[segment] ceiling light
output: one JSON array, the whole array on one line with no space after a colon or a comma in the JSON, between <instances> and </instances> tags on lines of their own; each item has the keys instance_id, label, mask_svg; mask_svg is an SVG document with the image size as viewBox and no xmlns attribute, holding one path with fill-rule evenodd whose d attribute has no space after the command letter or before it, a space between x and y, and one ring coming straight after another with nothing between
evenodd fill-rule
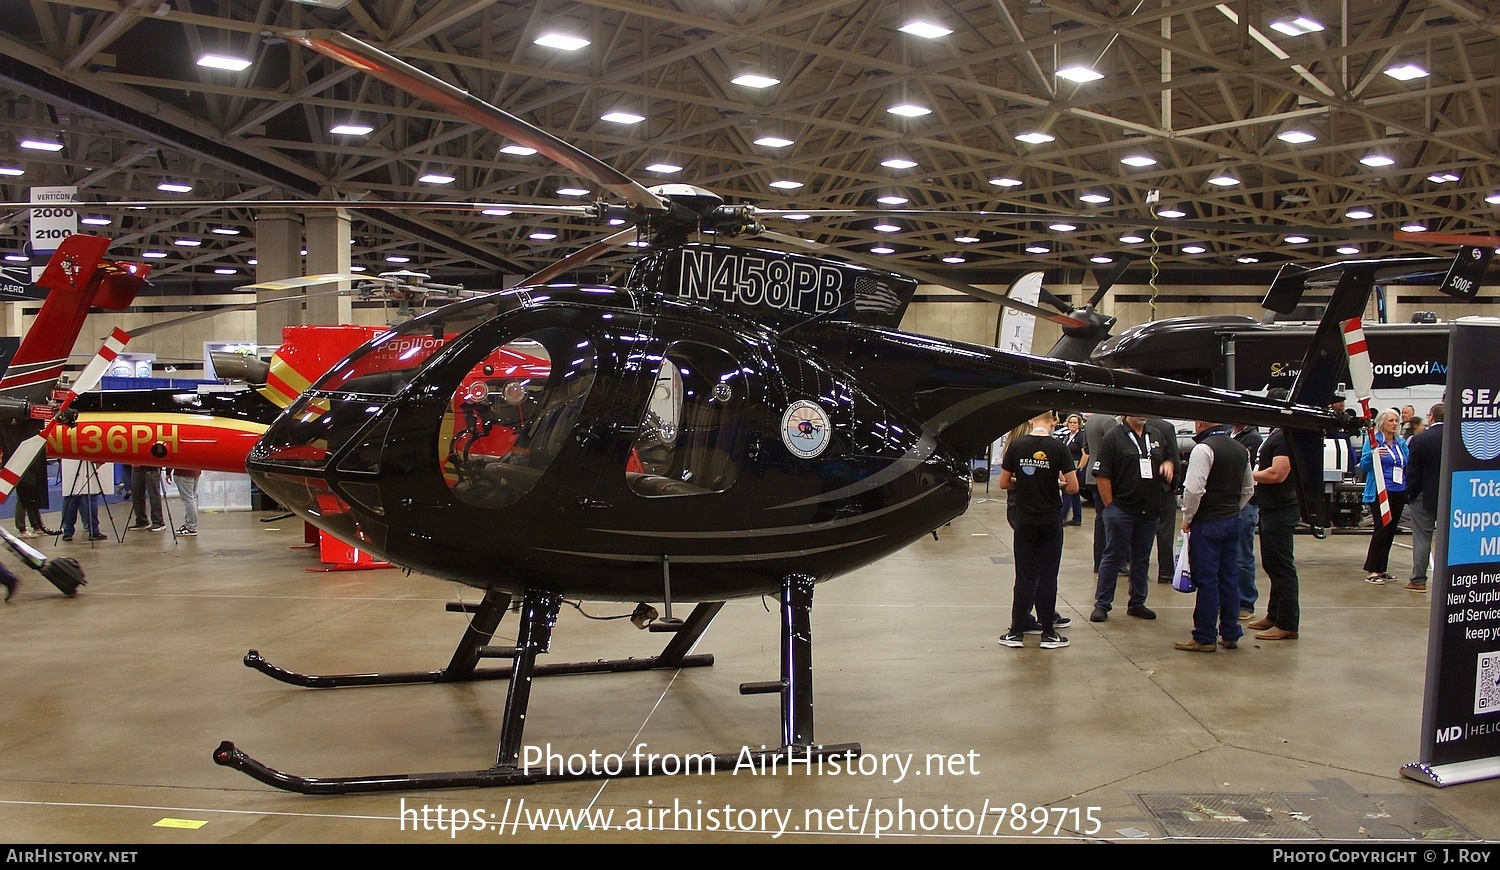
<instances>
[{"instance_id":1,"label":"ceiling light","mask_svg":"<svg viewBox=\"0 0 1500 870\"><path fill-rule=\"evenodd\" d=\"M1245 255L1247 256L1241 256L1236 258L1236 261L1243 264L1249 264L1258 263L1259 259L1257 257Z\"/></svg>"},{"instance_id":2,"label":"ceiling light","mask_svg":"<svg viewBox=\"0 0 1500 870\"><path fill-rule=\"evenodd\" d=\"M1439 172L1427 176L1427 180L1437 183L1441 183L1456 182L1460 180L1460 176L1456 174L1447 172Z\"/></svg>"},{"instance_id":3,"label":"ceiling light","mask_svg":"<svg viewBox=\"0 0 1500 870\"><path fill-rule=\"evenodd\" d=\"M1299 194L1286 194L1281 197L1283 202L1297 204L1303 204L1311 202L1310 197Z\"/></svg>"},{"instance_id":4,"label":"ceiling light","mask_svg":"<svg viewBox=\"0 0 1500 870\"><path fill-rule=\"evenodd\" d=\"M1424 68L1413 62L1404 62L1388 68L1383 71L1386 75L1400 81L1408 81L1428 76L1429 72Z\"/></svg>"},{"instance_id":5,"label":"ceiling light","mask_svg":"<svg viewBox=\"0 0 1500 870\"><path fill-rule=\"evenodd\" d=\"M644 170L650 172L661 174L669 174L682 171L683 167L674 164L662 162L658 162L645 166Z\"/></svg>"},{"instance_id":6,"label":"ceiling light","mask_svg":"<svg viewBox=\"0 0 1500 870\"><path fill-rule=\"evenodd\" d=\"M1133 234L1129 234L1120 237L1119 241L1126 244L1138 244L1144 242L1145 238L1141 236Z\"/></svg>"},{"instance_id":7,"label":"ceiling light","mask_svg":"<svg viewBox=\"0 0 1500 870\"><path fill-rule=\"evenodd\" d=\"M887 112L905 117L912 118L924 116L931 113L931 109L919 105L904 103L888 107Z\"/></svg>"},{"instance_id":8,"label":"ceiling light","mask_svg":"<svg viewBox=\"0 0 1500 870\"><path fill-rule=\"evenodd\" d=\"M1374 217L1374 212L1362 207L1347 210L1344 216L1349 219L1360 220L1368 219Z\"/></svg>"},{"instance_id":9,"label":"ceiling light","mask_svg":"<svg viewBox=\"0 0 1500 870\"><path fill-rule=\"evenodd\" d=\"M24 169L14 167L0 166L0 176L16 177L24 174Z\"/></svg>"},{"instance_id":10,"label":"ceiling light","mask_svg":"<svg viewBox=\"0 0 1500 870\"><path fill-rule=\"evenodd\" d=\"M241 234L241 230L236 228L228 227L216 227L211 230L212 233L227 236L236 236Z\"/></svg>"},{"instance_id":11,"label":"ceiling light","mask_svg":"<svg viewBox=\"0 0 1500 870\"><path fill-rule=\"evenodd\" d=\"M1113 258L1103 255L1095 255L1090 258L1091 262L1098 264L1107 264L1113 262Z\"/></svg>"},{"instance_id":12,"label":"ceiling light","mask_svg":"<svg viewBox=\"0 0 1500 870\"><path fill-rule=\"evenodd\" d=\"M299 251L299 255L303 257L307 257L308 251L304 248Z\"/></svg>"},{"instance_id":13,"label":"ceiling light","mask_svg":"<svg viewBox=\"0 0 1500 870\"><path fill-rule=\"evenodd\" d=\"M223 275L231 275L236 274L237 270L235 268L225 267L221 267L214 270L216 274Z\"/></svg>"},{"instance_id":14,"label":"ceiling light","mask_svg":"<svg viewBox=\"0 0 1500 870\"><path fill-rule=\"evenodd\" d=\"M1158 216L1166 218L1178 218L1185 217L1187 213L1183 210L1172 208L1164 209L1158 212Z\"/></svg>"},{"instance_id":15,"label":"ceiling light","mask_svg":"<svg viewBox=\"0 0 1500 870\"><path fill-rule=\"evenodd\" d=\"M1120 163L1134 167L1143 167L1156 165L1158 161L1149 155L1139 154L1137 155L1130 155L1121 159Z\"/></svg>"},{"instance_id":16,"label":"ceiling light","mask_svg":"<svg viewBox=\"0 0 1500 870\"><path fill-rule=\"evenodd\" d=\"M1315 141L1317 137L1312 133L1302 130L1287 130L1277 134L1277 138L1283 141L1293 144L1303 144L1309 142Z\"/></svg>"},{"instance_id":17,"label":"ceiling light","mask_svg":"<svg viewBox=\"0 0 1500 870\"><path fill-rule=\"evenodd\" d=\"M1387 155L1377 153L1367 155L1361 158L1359 162L1370 167L1383 167L1393 165L1396 161Z\"/></svg>"},{"instance_id":18,"label":"ceiling light","mask_svg":"<svg viewBox=\"0 0 1500 870\"><path fill-rule=\"evenodd\" d=\"M100 216L86 216L80 219L80 222L87 225L100 226L106 226L111 224L112 220L106 217Z\"/></svg>"},{"instance_id":19,"label":"ceiling light","mask_svg":"<svg viewBox=\"0 0 1500 870\"><path fill-rule=\"evenodd\" d=\"M645 120L644 116L620 110L613 110L602 115L600 119L621 124L635 124Z\"/></svg>"},{"instance_id":20,"label":"ceiling light","mask_svg":"<svg viewBox=\"0 0 1500 870\"><path fill-rule=\"evenodd\" d=\"M650 247L650 242L645 240L639 240L639 239L627 243L627 246L638 248Z\"/></svg>"},{"instance_id":21,"label":"ceiling light","mask_svg":"<svg viewBox=\"0 0 1500 870\"><path fill-rule=\"evenodd\" d=\"M770 182L769 186L775 188L789 190L797 189L805 185L803 182L783 179Z\"/></svg>"},{"instance_id":22,"label":"ceiling light","mask_svg":"<svg viewBox=\"0 0 1500 870\"><path fill-rule=\"evenodd\" d=\"M874 224L873 229L878 232L886 233L901 232L902 227L892 224L883 224Z\"/></svg>"},{"instance_id":23,"label":"ceiling light","mask_svg":"<svg viewBox=\"0 0 1500 870\"><path fill-rule=\"evenodd\" d=\"M331 127L329 133L336 135L353 135L357 136L368 135L375 129L371 126L355 123L341 123Z\"/></svg>"},{"instance_id":24,"label":"ceiling light","mask_svg":"<svg viewBox=\"0 0 1500 870\"><path fill-rule=\"evenodd\" d=\"M1336 250L1339 254L1352 255L1360 253L1360 247L1349 245L1338 246Z\"/></svg>"},{"instance_id":25,"label":"ceiling light","mask_svg":"<svg viewBox=\"0 0 1500 870\"><path fill-rule=\"evenodd\" d=\"M1485 197L1485 202L1494 205L1500 205L1500 192L1495 192Z\"/></svg>"},{"instance_id":26,"label":"ceiling light","mask_svg":"<svg viewBox=\"0 0 1500 870\"><path fill-rule=\"evenodd\" d=\"M234 72L242 71L250 66L252 62L247 59L223 55L211 54L203 54L196 61L198 66Z\"/></svg>"},{"instance_id":27,"label":"ceiling light","mask_svg":"<svg viewBox=\"0 0 1500 870\"><path fill-rule=\"evenodd\" d=\"M1302 244L1311 240L1307 237L1298 235L1289 235L1284 238L1284 241L1288 244Z\"/></svg>"},{"instance_id":28,"label":"ceiling light","mask_svg":"<svg viewBox=\"0 0 1500 870\"><path fill-rule=\"evenodd\" d=\"M197 247L202 245L202 241L198 239L188 238L179 238L174 241L174 245L185 247Z\"/></svg>"},{"instance_id":29,"label":"ceiling light","mask_svg":"<svg viewBox=\"0 0 1500 870\"><path fill-rule=\"evenodd\" d=\"M1106 195L1095 193L1086 193L1079 196L1081 201L1093 204L1100 204L1109 202L1112 199Z\"/></svg>"},{"instance_id":30,"label":"ceiling light","mask_svg":"<svg viewBox=\"0 0 1500 870\"><path fill-rule=\"evenodd\" d=\"M1413 223L1408 223L1400 228L1402 232L1413 233L1419 233L1427 231L1427 229L1424 225Z\"/></svg>"},{"instance_id":31,"label":"ceiling light","mask_svg":"<svg viewBox=\"0 0 1500 870\"><path fill-rule=\"evenodd\" d=\"M508 144L499 148L499 152L516 156L530 156L537 153L537 149L522 145L516 144Z\"/></svg>"},{"instance_id":32,"label":"ceiling light","mask_svg":"<svg viewBox=\"0 0 1500 870\"><path fill-rule=\"evenodd\" d=\"M167 252L157 251L147 251L142 253L142 258L157 259L164 258L168 256Z\"/></svg>"},{"instance_id":33,"label":"ceiling light","mask_svg":"<svg viewBox=\"0 0 1500 870\"><path fill-rule=\"evenodd\" d=\"M915 19L907 22L897 29L902 32L928 39L938 38L952 34L952 30L937 23Z\"/></svg>"},{"instance_id":34,"label":"ceiling light","mask_svg":"<svg viewBox=\"0 0 1500 870\"><path fill-rule=\"evenodd\" d=\"M990 179L989 183L1002 187L1013 187L1022 185L1024 182L1018 179L1007 177L999 177Z\"/></svg>"},{"instance_id":35,"label":"ceiling light","mask_svg":"<svg viewBox=\"0 0 1500 870\"><path fill-rule=\"evenodd\" d=\"M941 261L951 264L960 264L966 262L966 258L960 254L955 253L943 257Z\"/></svg>"},{"instance_id":36,"label":"ceiling light","mask_svg":"<svg viewBox=\"0 0 1500 870\"><path fill-rule=\"evenodd\" d=\"M970 235L960 235L954 237L953 241L957 243L968 244L976 243L982 240L978 237Z\"/></svg>"},{"instance_id":37,"label":"ceiling light","mask_svg":"<svg viewBox=\"0 0 1500 870\"><path fill-rule=\"evenodd\" d=\"M1061 222L1049 224L1049 229L1056 232L1071 232L1077 229L1076 225Z\"/></svg>"},{"instance_id":38,"label":"ceiling light","mask_svg":"<svg viewBox=\"0 0 1500 870\"><path fill-rule=\"evenodd\" d=\"M4 260L11 262L29 262L29 257L25 255L12 253L4 256Z\"/></svg>"},{"instance_id":39,"label":"ceiling light","mask_svg":"<svg viewBox=\"0 0 1500 870\"><path fill-rule=\"evenodd\" d=\"M1293 18L1276 20L1268 24L1270 28L1288 36L1298 36L1325 30L1323 25L1315 20L1301 16Z\"/></svg>"},{"instance_id":40,"label":"ceiling light","mask_svg":"<svg viewBox=\"0 0 1500 870\"><path fill-rule=\"evenodd\" d=\"M1181 252L1191 254L1199 254L1204 253L1207 249L1201 245L1194 244L1184 245Z\"/></svg>"},{"instance_id":41,"label":"ceiling light","mask_svg":"<svg viewBox=\"0 0 1500 870\"><path fill-rule=\"evenodd\" d=\"M349 271L357 273L363 272L367 270L365 266L361 265L353 265L349 267Z\"/></svg>"},{"instance_id":42,"label":"ceiling light","mask_svg":"<svg viewBox=\"0 0 1500 870\"><path fill-rule=\"evenodd\" d=\"M537 37L532 41L537 45L567 51L575 51L589 45L591 40L581 37L567 34L548 32Z\"/></svg>"},{"instance_id":43,"label":"ceiling light","mask_svg":"<svg viewBox=\"0 0 1500 870\"><path fill-rule=\"evenodd\" d=\"M1055 137L1049 134L1038 131L1033 131L1020 134L1014 137L1018 140L1030 144L1043 144L1054 141Z\"/></svg>"},{"instance_id":44,"label":"ceiling light","mask_svg":"<svg viewBox=\"0 0 1500 870\"><path fill-rule=\"evenodd\" d=\"M60 143L53 140L45 140L23 139L18 143L19 147L31 150L45 151L50 152L58 152L62 150L64 146Z\"/></svg>"},{"instance_id":45,"label":"ceiling light","mask_svg":"<svg viewBox=\"0 0 1500 870\"><path fill-rule=\"evenodd\" d=\"M764 136L753 140L754 144L760 145L766 147L771 147L775 148L786 147L794 144L794 140L776 136Z\"/></svg>"},{"instance_id":46,"label":"ceiling light","mask_svg":"<svg viewBox=\"0 0 1500 870\"><path fill-rule=\"evenodd\" d=\"M791 213L783 215L783 218L787 220L800 221L804 221L810 219L811 215L802 213Z\"/></svg>"},{"instance_id":47,"label":"ceiling light","mask_svg":"<svg viewBox=\"0 0 1500 870\"><path fill-rule=\"evenodd\" d=\"M389 255L385 257L386 262L398 264L409 263L411 258L403 255Z\"/></svg>"},{"instance_id":48,"label":"ceiling light","mask_svg":"<svg viewBox=\"0 0 1500 870\"><path fill-rule=\"evenodd\" d=\"M745 73L731 79L731 83L752 88L761 89L781 83L779 79L772 77L754 73Z\"/></svg>"},{"instance_id":49,"label":"ceiling light","mask_svg":"<svg viewBox=\"0 0 1500 870\"><path fill-rule=\"evenodd\" d=\"M919 163L904 157L892 157L882 161L881 165L888 168L905 170L916 167Z\"/></svg>"},{"instance_id":50,"label":"ceiling light","mask_svg":"<svg viewBox=\"0 0 1500 870\"><path fill-rule=\"evenodd\" d=\"M1045 254L1050 253L1050 248L1046 246L1037 244L1033 244L1025 246L1025 251L1032 254Z\"/></svg>"},{"instance_id":51,"label":"ceiling light","mask_svg":"<svg viewBox=\"0 0 1500 870\"><path fill-rule=\"evenodd\" d=\"M541 241L549 241L557 239L557 233L549 231L535 231L529 234L530 239Z\"/></svg>"},{"instance_id":52,"label":"ceiling light","mask_svg":"<svg viewBox=\"0 0 1500 870\"><path fill-rule=\"evenodd\" d=\"M1227 187L1236 186L1240 184L1239 180L1233 176L1221 174L1209 178L1207 183L1221 187Z\"/></svg>"},{"instance_id":53,"label":"ceiling light","mask_svg":"<svg viewBox=\"0 0 1500 870\"><path fill-rule=\"evenodd\" d=\"M1099 80L1104 78L1103 74L1097 72L1090 67L1075 65L1059 69L1055 72L1056 76L1072 82L1081 84Z\"/></svg>"},{"instance_id":54,"label":"ceiling light","mask_svg":"<svg viewBox=\"0 0 1500 870\"><path fill-rule=\"evenodd\" d=\"M254 258L247 259L247 264L253 266L258 265L258 259ZM361 269L364 267L351 267L351 269Z\"/></svg>"},{"instance_id":55,"label":"ceiling light","mask_svg":"<svg viewBox=\"0 0 1500 870\"><path fill-rule=\"evenodd\" d=\"M896 249L883 245L878 245L871 248L870 252L874 254L879 254L881 255L894 253Z\"/></svg>"},{"instance_id":56,"label":"ceiling light","mask_svg":"<svg viewBox=\"0 0 1500 870\"><path fill-rule=\"evenodd\" d=\"M440 185L454 183L457 177L435 173L429 173L421 176L416 180L421 183Z\"/></svg>"},{"instance_id":57,"label":"ceiling light","mask_svg":"<svg viewBox=\"0 0 1500 870\"><path fill-rule=\"evenodd\" d=\"M907 197L892 194L879 197L877 201L882 204L889 205L901 205L910 202Z\"/></svg>"},{"instance_id":58,"label":"ceiling light","mask_svg":"<svg viewBox=\"0 0 1500 870\"><path fill-rule=\"evenodd\" d=\"M488 216L506 216L512 214L512 210L501 208L486 208L481 211L481 214Z\"/></svg>"},{"instance_id":59,"label":"ceiling light","mask_svg":"<svg viewBox=\"0 0 1500 870\"><path fill-rule=\"evenodd\" d=\"M157 185L157 189L161 191L175 193L187 193L193 191L193 185L181 182L163 181Z\"/></svg>"}]
</instances>

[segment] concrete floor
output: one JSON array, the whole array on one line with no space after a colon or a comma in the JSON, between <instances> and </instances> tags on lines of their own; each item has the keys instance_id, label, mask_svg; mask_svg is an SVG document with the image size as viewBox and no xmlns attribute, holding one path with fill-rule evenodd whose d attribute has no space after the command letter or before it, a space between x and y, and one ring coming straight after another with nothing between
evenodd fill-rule
<instances>
[{"instance_id":1,"label":"concrete floor","mask_svg":"<svg viewBox=\"0 0 1500 870\"><path fill-rule=\"evenodd\" d=\"M225 738L272 767L315 777L481 769L494 761L505 683L313 690L284 685L243 667L241 657L253 647L275 664L317 674L442 668L464 627L445 602L477 599L477 591L393 570L311 574L299 524L250 513L205 515L197 539L139 532L95 546L39 540L41 550L78 557L90 584L70 601L28 570L14 601L0 609L0 836L12 843L478 842L491 838L552 842L745 842L876 838L966 838L1064 841L1203 840L1452 840L1500 838L1500 780L1436 789L1399 776L1400 765L1417 760L1430 596L1362 583L1363 535L1297 539L1304 619L1300 641L1247 643L1212 655L1174 652L1171 642L1188 638L1192 598L1153 584L1149 603L1161 617L1091 623L1090 527L1068 530L1060 609L1074 619L1067 650L1004 649L995 638L1007 626L1012 576L1003 502L980 500L962 520L879 564L818 587L813 613L818 739L863 744L860 773L739 773L401 794L308 797L275 790L210 760ZM777 697L738 695L739 683L778 678L778 621L773 602L731 601L698 647L717 656L713 668L541 679L536 682L525 742L564 754L654 752L679 757L780 743ZM549 658L560 662L651 655L665 636L637 631L626 621L594 622L565 607ZM613 814L611 831L579 822L546 832L514 824L520 813L581 810ZM455 832L437 824L442 817L508 823ZM587 603L591 615L627 613L625 605ZM1410 550L1395 550L1392 573L1402 573ZM514 616L507 616L496 642L514 636Z\"/></svg>"}]
</instances>

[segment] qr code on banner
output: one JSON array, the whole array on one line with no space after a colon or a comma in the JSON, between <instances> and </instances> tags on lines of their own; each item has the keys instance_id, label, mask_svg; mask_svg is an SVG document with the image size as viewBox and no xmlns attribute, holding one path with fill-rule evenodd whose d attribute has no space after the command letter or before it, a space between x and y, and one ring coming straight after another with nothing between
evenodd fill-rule
<instances>
[{"instance_id":1,"label":"qr code on banner","mask_svg":"<svg viewBox=\"0 0 1500 870\"><path fill-rule=\"evenodd\" d=\"M1491 651L1479 654L1477 661L1476 695L1474 713L1480 714L1500 711L1500 651Z\"/></svg>"}]
</instances>

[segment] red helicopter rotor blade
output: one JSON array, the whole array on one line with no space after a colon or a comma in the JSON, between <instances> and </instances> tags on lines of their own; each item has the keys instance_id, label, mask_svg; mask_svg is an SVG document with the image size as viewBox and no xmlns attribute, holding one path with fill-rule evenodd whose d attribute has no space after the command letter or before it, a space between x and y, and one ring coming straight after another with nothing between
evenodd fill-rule
<instances>
[{"instance_id":1,"label":"red helicopter rotor blade","mask_svg":"<svg viewBox=\"0 0 1500 870\"><path fill-rule=\"evenodd\" d=\"M426 100L479 126L536 149L545 156L625 199L631 210L662 213L668 210L667 203L640 184L589 154L525 121L382 51L342 32L329 30L309 30L282 34L288 39L335 60L368 73L415 96Z\"/></svg>"}]
</instances>

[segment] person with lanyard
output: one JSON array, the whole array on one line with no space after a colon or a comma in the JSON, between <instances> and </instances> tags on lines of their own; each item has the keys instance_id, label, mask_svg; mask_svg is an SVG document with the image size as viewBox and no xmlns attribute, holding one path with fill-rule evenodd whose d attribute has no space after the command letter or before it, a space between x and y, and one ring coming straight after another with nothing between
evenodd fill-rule
<instances>
[{"instance_id":1,"label":"person with lanyard","mask_svg":"<svg viewBox=\"0 0 1500 870\"><path fill-rule=\"evenodd\" d=\"M1083 428L1083 419L1078 413L1070 413L1066 419L1066 430L1062 436L1062 440L1069 453L1075 468L1082 467L1084 449L1086 444ZM1062 495L1062 513L1065 526L1082 526L1082 497L1077 492Z\"/></svg>"},{"instance_id":2,"label":"person with lanyard","mask_svg":"<svg viewBox=\"0 0 1500 870\"><path fill-rule=\"evenodd\" d=\"M1239 623L1240 602L1239 577L1241 513L1254 491L1249 451L1231 435L1231 425L1200 421L1195 423L1195 442L1184 479L1183 528L1196 596L1191 640L1173 644L1179 651L1216 652L1219 646L1235 650L1244 631Z\"/></svg>"},{"instance_id":3,"label":"person with lanyard","mask_svg":"<svg viewBox=\"0 0 1500 870\"><path fill-rule=\"evenodd\" d=\"M1146 428L1147 417L1140 415L1126 415L1123 423L1105 436L1092 465L1104 520L1106 539L1097 577L1095 606L1090 616L1091 622L1105 622L1109 617L1120 571L1128 567L1129 581L1128 615L1143 619L1156 619L1156 613L1146 606L1152 545L1156 537L1163 487L1170 487L1175 468L1166 445Z\"/></svg>"},{"instance_id":4,"label":"person with lanyard","mask_svg":"<svg viewBox=\"0 0 1500 870\"><path fill-rule=\"evenodd\" d=\"M1389 555L1398 526L1397 522L1406 504L1406 469L1409 463L1408 444L1397 434L1401 416L1397 410L1385 410L1377 416L1375 425L1362 450L1360 465L1367 478L1362 503L1370 505L1374 522L1374 532L1370 541L1364 565L1366 583L1381 585L1396 578L1388 573ZM1377 493L1376 474L1381 475L1387 496L1389 520L1383 519Z\"/></svg>"},{"instance_id":5,"label":"person with lanyard","mask_svg":"<svg viewBox=\"0 0 1500 870\"><path fill-rule=\"evenodd\" d=\"M1072 457L1062 442L1051 434L1056 418L1050 410L1030 419L1027 432L1010 439L1004 454L999 486L1008 492L1007 519L1014 531L1013 550L1015 569L1011 626L999 639L1001 645L1014 648L1024 647L1024 635L1039 628L1041 649L1065 648L1070 641L1057 633L1056 615L1057 582L1063 547L1062 493L1076 494L1079 487Z\"/></svg>"}]
</instances>

